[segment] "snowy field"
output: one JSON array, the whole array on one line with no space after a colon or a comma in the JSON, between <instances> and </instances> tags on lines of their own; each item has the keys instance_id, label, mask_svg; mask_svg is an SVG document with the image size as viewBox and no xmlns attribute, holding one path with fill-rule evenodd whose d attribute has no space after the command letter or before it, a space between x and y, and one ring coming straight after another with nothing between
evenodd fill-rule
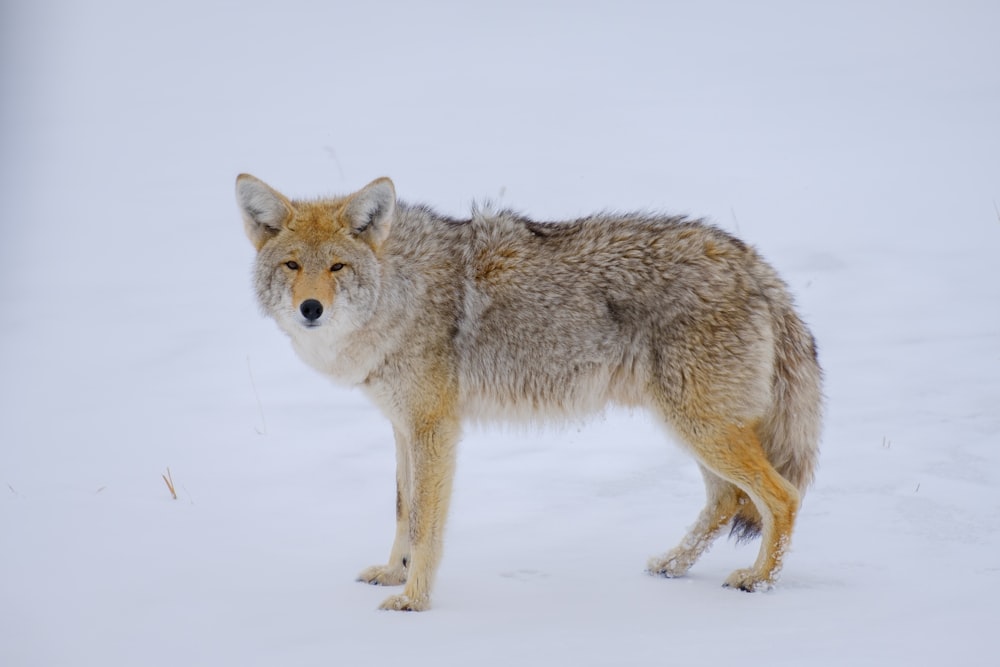
<instances>
[{"instance_id":1,"label":"snowy field","mask_svg":"<svg viewBox=\"0 0 1000 667\"><path fill-rule=\"evenodd\" d=\"M995 665L1000 584L1000 5L994 2L494 2L96 2L5 2L0 12L2 203L0 265L0 666L596 665ZM360 569L386 559L393 535L394 465L390 428L357 392L333 387L298 361L275 325L259 315L249 287L250 248L234 202L233 181L247 170L295 197L348 192L383 174L394 178L400 197L458 216L486 197L546 220L605 210L651 209L706 216L757 246L787 279L820 344L828 401L821 467L804 504L782 579L774 591L751 595L720 588L729 571L752 563L758 547L719 542L683 580L656 579L642 573L647 559L677 542L704 502L698 469L642 414L613 413L566 429L470 429L464 438L444 558L431 612L409 615L374 611L389 591L353 582ZM161 477L169 467L179 498L172 499Z\"/></svg>"}]
</instances>

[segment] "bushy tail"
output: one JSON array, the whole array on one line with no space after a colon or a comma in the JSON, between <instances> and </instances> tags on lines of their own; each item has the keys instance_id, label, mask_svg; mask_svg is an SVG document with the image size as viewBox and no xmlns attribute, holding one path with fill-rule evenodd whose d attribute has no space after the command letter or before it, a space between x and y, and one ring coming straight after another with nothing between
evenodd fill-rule
<instances>
[{"instance_id":1,"label":"bushy tail","mask_svg":"<svg viewBox=\"0 0 1000 667\"><path fill-rule=\"evenodd\" d=\"M790 309L778 319L775 368L773 377L774 399L771 409L760 426L759 436L769 460L779 473L803 494L813 479L818 457L822 412L821 373L814 339L799 318Z\"/></svg>"},{"instance_id":2,"label":"bushy tail","mask_svg":"<svg viewBox=\"0 0 1000 667\"><path fill-rule=\"evenodd\" d=\"M780 475L797 488L802 496L813 479L818 457L822 410L822 373L818 362L815 340L794 311L785 290L775 287L771 295L775 330L776 352L773 376L773 401L770 409L760 424L757 435L764 448L768 459ZM761 531L761 519L753 504L744 501L732 524L731 536L740 541L755 538Z\"/></svg>"}]
</instances>

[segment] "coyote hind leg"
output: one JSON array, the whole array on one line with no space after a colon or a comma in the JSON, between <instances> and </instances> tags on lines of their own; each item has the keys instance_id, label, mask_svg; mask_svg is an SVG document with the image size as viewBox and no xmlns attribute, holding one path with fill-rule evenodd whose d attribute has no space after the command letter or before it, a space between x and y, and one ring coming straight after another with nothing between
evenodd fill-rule
<instances>
[{"instance_id":1,"label":"coyote hind leg","mask_svg":"<svg viewBox=\"0 0 1000 667\"><path fill-rule=\"evenodd\" d=\"M651 574L672 578L683 576L697 560L710 546L737 513L741 503L747 501L739 489L710 471L704 465L700 465L705 484L707 501L697 520L679 544L667 553L649 560L647 570Z\"/></svg>"},{"instance_id":2,"label":"coyote hind leg","mask_svg":"<svg viewBox=\"0 0 1000 667\"><path fill-rule=\"evenodd\" d=\"M789 546L800 497L796 488L781 476L769 462L757 434L755 424L731 424L719 430L704 422L699 428L689 429L687 439L702 466L737 488L749 498L756 508L761 521L762 543L754 566L733 572L726 580L725 586L748 591L765 590L773 584L782 564L783 557ZM735 514L740 514L737 495Z\"/></svg>"}]
</instances>

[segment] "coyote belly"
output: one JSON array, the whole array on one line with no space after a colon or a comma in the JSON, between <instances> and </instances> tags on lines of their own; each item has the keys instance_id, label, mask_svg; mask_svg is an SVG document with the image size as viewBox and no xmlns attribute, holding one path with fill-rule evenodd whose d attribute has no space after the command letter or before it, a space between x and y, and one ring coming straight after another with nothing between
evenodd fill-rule
<instances>
[{"instance_id":1,"label":"coyote belly","mask_svg":"<svg viewBox=\"0 0 1000 667\"><path fill-rule=\"evenodd\" d=\"M334 379L363 389L393 425L397 458L397 524L388 563L365 569L360 581L406 587L383 603L385 609L426 610L441 553L461 423L471 419L545 420L581 416L614 404L645 408L669 425L699 462L706 486L707 504L679 546L649 561L649 572L669 577L682 576L727 526L740 537L764 537L755 564L730 574L725 585L751 592L774 583L789 542L801 495L812 479L817 457L821 412L821 374L812 337L796 313L785 285L753 248L710 225L681 218L634 215L599 215L566 222L540 223L509 212L477 212L461 221L397 201L392 181L380 178L350 196L313 200L291 200L250 175L237 178L237 197L248 236L256 248L255 287L262 309L278 323L303 361Z\"/></svg>"}]
</instances>

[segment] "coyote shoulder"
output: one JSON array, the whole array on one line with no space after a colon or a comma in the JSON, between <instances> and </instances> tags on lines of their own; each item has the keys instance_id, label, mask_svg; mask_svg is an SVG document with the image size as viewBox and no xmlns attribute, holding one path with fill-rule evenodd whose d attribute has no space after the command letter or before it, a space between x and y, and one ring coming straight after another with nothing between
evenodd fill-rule
<instances>
[{"instance_id":1,"label":"coyote shoulder","mask_svg":"<svg viewBox=\"0 0 1000 667\"><path fill-rule=\"evenodd\" d=\"M668 577L682 576L727 526L739 537L763 536L756 563L729 575L725 585L751 592L772 585L788 546L801 495L814 476L821 418L821 374L813 338L795 311L785 284L752 247L710 225L681 218L643 215L600 215L564 222L537 222L508 211L475 211L470 219L458 220L397 201L392 181L383 177L348 196L313 200L291 200L252 176L238 177L236 189L246 233L257 250L254 279L258 300L306 363L334 379L363 389L394 427L397 461L397 531L387 563L363 570L358 579L374 584L406 586L382 604L385 609L427 609L440 555L462 421L473 419L539 420L584 415L613 404L645 408L669 426L700 464L708 503L677 547L649 561L649 572Z\"/></svg>"}]
</instances>

